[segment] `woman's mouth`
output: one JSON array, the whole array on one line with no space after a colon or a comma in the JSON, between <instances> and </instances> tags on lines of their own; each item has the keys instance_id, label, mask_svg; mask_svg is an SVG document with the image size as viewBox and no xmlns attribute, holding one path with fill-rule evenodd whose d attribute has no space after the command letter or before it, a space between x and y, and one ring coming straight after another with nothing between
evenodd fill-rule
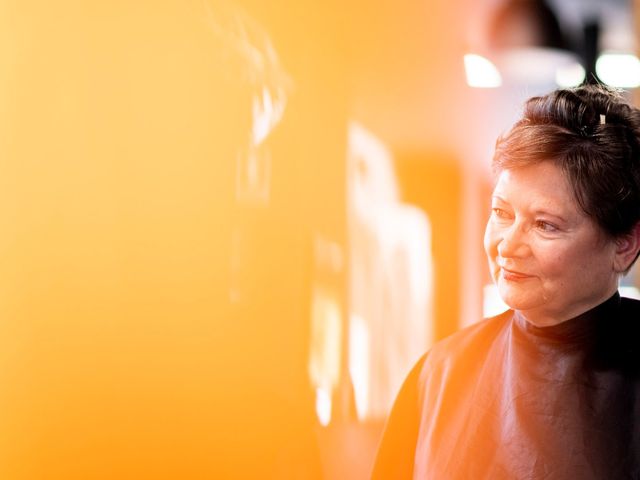
<instances>
[{"instance_id":1,"label":"woman's mouth","mask_svg":"<svg viewBox=\"0 0 640 480\"><path fill-rule=\"evenodd\" d=\"M507 269L501 266L502 277L506 280L511 281L519 281L531 278L531 275L525 274L525 273Z\"/></svg>"}]
</instances>

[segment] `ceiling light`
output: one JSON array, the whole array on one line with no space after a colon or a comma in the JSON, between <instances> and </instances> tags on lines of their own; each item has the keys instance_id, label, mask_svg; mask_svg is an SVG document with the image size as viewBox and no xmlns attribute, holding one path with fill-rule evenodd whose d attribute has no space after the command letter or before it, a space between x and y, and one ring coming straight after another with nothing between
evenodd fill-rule
<instances>
[{"instance_id":1,"label":"ceiling light","mask_svg":"<svg viewBox=\"0 0 640 480\"><path fill-rule=\"evenodd\" d=\"M640 86L640 61L634 54L615 52L605 52L599 56L596 62L596 72L601 81L612 87L627 88L634 88Z\"/></svg>"}]
</instances>

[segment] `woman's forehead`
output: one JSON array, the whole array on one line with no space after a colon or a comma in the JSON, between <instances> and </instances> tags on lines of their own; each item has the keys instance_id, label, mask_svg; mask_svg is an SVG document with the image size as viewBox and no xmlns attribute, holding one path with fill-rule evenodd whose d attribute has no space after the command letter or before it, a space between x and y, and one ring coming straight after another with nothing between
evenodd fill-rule
<instances>
[{"instance_id":1,"label":"woman's forehead","mask_svg":"<svg viewBox=\"0 0 640 480\"><path fill-rule=\"evenodd\" d=\"M563 196L568 194L572 195L572 188L565 174L561 168L551 161L542 162L514 168L503 169L498 175L496 184L495 191L514 189L528 189L538 191L542 193L555 194Z\"/></svg>"},{"instance_id":2,"label":"woman's forehead","mask_svg":"<svg viewBox=\"0 0 640 480\"><path fill-rule=\"evenodd\" d=\"M492 196L508 202L516 202L534 210L540 210L551 209L569 214L579 214L580 210L576 202L573 189L562 169L552 162L542 162L527 166L501 170Z\"/></svg>"}]
</instances>

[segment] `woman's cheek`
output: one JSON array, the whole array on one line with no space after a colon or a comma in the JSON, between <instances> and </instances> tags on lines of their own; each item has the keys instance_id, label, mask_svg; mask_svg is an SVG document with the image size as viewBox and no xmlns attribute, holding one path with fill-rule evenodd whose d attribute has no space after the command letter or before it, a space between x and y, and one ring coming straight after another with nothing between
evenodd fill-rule
<instances>
[{"instance_id":1,"label":"woman's cheek","mask_svg":"<svg viewBox=\"0 0 640 480\"><path fill-rule=\"evenodd\" d=\"M497 250L497 246L495 228L490 219L486 227L485 231L484 240L484 246L485 252L489 258L492 262L495 258L495 254Z\"/></svg>"}]
</instances>

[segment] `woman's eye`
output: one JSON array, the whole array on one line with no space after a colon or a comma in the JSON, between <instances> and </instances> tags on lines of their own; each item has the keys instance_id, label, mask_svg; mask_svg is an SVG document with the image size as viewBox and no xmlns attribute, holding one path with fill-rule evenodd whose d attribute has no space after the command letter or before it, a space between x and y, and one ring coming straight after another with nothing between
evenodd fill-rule
<instances>
[{"instance_id":1,"label":"woman's eye","mask_svg":"<svg viewBox=\"0 0 640 480\"><path fill-rule=\"evenodd\" d=\"M558 230L558 227L548 222L540 220L539 220L535 222L536 228L537 228L542 231L547 232L554 232Z\"/></svg>"},{"instance_id":2,"label":"woman's eye","mask_svg":"<svg viewBox=\"0 0 640 480\"><path fill-rule=\"evenodd\" d=\"M492 208L492 212L496 217L501 219L505 219L509 217L508 213L504 210L500 208Z\"/></svg>"}]
</instances>

